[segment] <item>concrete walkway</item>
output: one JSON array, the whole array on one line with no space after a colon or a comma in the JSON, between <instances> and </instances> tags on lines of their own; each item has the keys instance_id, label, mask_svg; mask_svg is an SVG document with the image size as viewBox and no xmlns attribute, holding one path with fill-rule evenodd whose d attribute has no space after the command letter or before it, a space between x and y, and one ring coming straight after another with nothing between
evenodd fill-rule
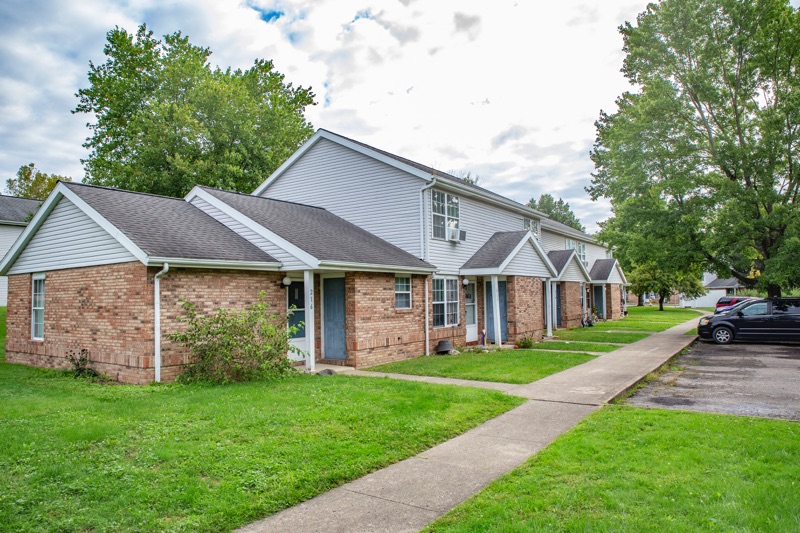
<instances>
[{"instance_id":1,"label":"concrete walkway","mask_svg":"<svg viewBox=\"0 0 800 533\"><path fill-rule=\"evenodd\" d=\"M526 403L427 451L351 482L298 505L241 528L241 532L372 532L393 533L417 531L480 491L493 480L514 469L591 413L628 390L648 374L663 365L693 341L695 337L684 335L698 323L693 320L624 347L588 362L526 385L516 385L391 374L396 378L494 389L529 399ZM353 371L352 375L386 376L380 373Z\"/></svg>"}]
</instances>

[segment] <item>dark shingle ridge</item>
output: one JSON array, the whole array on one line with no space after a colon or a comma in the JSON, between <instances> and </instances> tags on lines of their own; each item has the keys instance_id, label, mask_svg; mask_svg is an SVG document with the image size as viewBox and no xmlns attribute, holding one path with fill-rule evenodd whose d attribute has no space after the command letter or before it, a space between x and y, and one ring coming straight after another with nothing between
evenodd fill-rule
<instances>
[{"instance_id":1,"label":"dark shingle ridge","mask_svg":"<svg viewBox=\"0 0 800 533\"><path fill-rule=\"evenodd\" d=\"M609 277L616 262L615 258L611 258L607 259L597 259L594 263L590 272L590 276L592 280L605 280Z\"/></svg>"},{"instance_id":2,"label":"dark shingle ridge","mask_svg":"<svg viewBox=\"0 0 800 533\"><path fill-rule=\"evenodd\" d=\"M88 204L149 256L206 261L231 261L277 263L277 260L234 232L223 224L183 199L106 187L64 182L66 187Z\"/></svg>"},{"instance_id":3,"label":"dark shingle ridge","mask_svg":"<svg viewBox=\"0 0 800 533\"><path fill-rule=\"evenodd\" d=\"M529 231L523 229L521 231L499 232L494 233L460 268L465 269L495 268L500 266L507 258Z\"/></svg>"},{"instance_id":4,"label":"dark shingle ridge","mask_svg":"<svg viewBox=\"0 0 800 533\"><path fill-rule=\"evenodd\" d=\"M40 200L4 195L0 195L0 222L23 223L27 223L26 219L32 213L36 212L43 202Z\"/></svg>"}]
</instances>

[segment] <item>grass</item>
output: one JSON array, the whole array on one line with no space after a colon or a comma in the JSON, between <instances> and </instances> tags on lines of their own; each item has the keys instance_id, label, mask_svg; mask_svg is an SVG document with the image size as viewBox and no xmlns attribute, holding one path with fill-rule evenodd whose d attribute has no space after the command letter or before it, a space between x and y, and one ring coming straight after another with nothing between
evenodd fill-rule
<instances>
[{"instance_id":1,"label":"grass","mask_svg":"<svg viewBox=\"0 0 800 533\"><path fill-rule=\"evenodd\" d=\"M570 351L593 352L610 352L619 348L619 345L612 344L581 342L563 341L548 341L546 342L538 343L534 345L533 350L551 350Z\"/></svg>"},{"instance_id":2,"label":"grass","mask_svg":"<svg viewBox=\"0 0 800 533\"><path fill-rule=\"evenodd\" d=\"M423 451L521 403L520 399L485 390L383 379L297 375L282 380L226 386L171 385L153 386L106 386L74 379L63 372L0 363L0 527L6 531L226 531L296 504L367 473Z\"/></svg>"},{"instance_id":3,"label":"grass","mask_svg":"<svg viewBox=\"0 0 800 533\"><path fill-rule=\"evenodd\" d=\"M606 331L591 327L587 328L579 328L568 330L558 330L553 333L559 340L589 342L602 342L622 344L629 344L648 337L650 333L633 332L629 333L627 332L621 333L610 331Z\"/></svg>"},{"instance_id":4,"label":"grass","mask_svg":"<svg viewBox=\"0 0 800 533\"><path fill-rule=\"evenodd\" d=\"M582 422L520 468L492 483L489 487L428 527L427 532L472 532L495 531L511 532L590 531L636 532L753 531L800 531L800 423L743 417L608 406Z\"/></svg>"},{"instance_id":5,"label":"grass","mask_svg":"<svg viewBox=\"0 0 800 533\"><path fill-rule=\"evenodd\" d=\"M467 353L452 355L420 357L371 367L369 371L429 376L519 384L526 384L593 359L592 355L581 353L554 353L532 350L502 350L497 352L481 353Z\"/></svg>"}]
</instances>

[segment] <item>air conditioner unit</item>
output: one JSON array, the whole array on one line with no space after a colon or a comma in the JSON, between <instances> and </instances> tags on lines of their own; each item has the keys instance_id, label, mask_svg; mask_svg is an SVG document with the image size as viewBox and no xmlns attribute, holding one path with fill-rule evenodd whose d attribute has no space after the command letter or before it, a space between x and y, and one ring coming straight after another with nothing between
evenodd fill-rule
<instances>
[{"instance_id":1,"label":"air conditioner unit","mask_svg":"<svg viewBox=\"0 0 800 533\"><path fill-rule=\"evenodd\" d=\"M457 228L448 228L448 240L455 242L465 242L466 238L466 230L461 230Z\"/></svg>"},{"instance_id":2,"label":"air conditioner unit","mask_svg":"<svg viewBox=\"0 0 800 533\"><path fill-rule=\"evenodd\" d=\"M465 242L467 233L465 230L459 230L458 239L459 242Z\"/></svg>"}]
</instances>

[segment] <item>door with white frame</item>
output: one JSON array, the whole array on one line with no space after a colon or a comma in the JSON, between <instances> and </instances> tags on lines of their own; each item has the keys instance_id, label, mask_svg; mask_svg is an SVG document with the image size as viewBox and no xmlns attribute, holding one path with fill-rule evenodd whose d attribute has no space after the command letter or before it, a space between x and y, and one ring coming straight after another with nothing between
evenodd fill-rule
<instances>
[{"instance_id":1,"label":"door with white frame","mask_svg":"<svg viewBox=\"0 0 800 533\"><path fill-rule=\"evenodd\" d=\"M466 338L466 342L474 342L478 341L477 312L476 287L476 281L469 281L465 288L465 310Z\"/></svg>"}]
</instances>

